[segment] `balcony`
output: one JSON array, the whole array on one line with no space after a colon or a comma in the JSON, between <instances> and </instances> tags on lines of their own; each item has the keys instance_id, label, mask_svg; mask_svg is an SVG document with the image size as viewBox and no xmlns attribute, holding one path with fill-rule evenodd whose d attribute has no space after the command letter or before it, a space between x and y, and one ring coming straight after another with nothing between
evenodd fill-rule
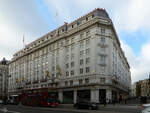
<instances>
[{"instance_id":1,"label":"balcony","mask_svg":"<svg viewBox=\"0 0 150 113\"><path fill-rule=\"evenodd\" d=\"M31 83L31 81L29 81L24 84L26 85L30 85Z\"/></svg>"},{"instance_id":2,"label":"balcony","mask_svg":"<svg viewBox=\"0 0 150 113\"><path fill-rule=\"evenodd\" d=\"M41 79L40 82L47 82L47 79Z\"/></svg>"},{"instance_id":3,"label":"balcony","mask_svg":"<svg viewBox=\"0 0 150 113\"><path fill-rule=\"evenodd\" d=\"M31 83L36 84L40 82L37 80L35 80Z\"/></svg>"}]
</instances>

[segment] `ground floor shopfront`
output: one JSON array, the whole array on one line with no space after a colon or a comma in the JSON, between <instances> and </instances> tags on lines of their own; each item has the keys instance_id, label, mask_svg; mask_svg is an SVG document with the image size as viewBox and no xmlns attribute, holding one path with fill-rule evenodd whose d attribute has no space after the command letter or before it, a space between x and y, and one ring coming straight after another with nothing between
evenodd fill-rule
<instances>
[{"instance_id":1,"label":"ground floor shopfront","mask_svg":"<svg viewBox=\"0 0 150 113\"><path fill-rule=\"evenodd\" d=\"M111 103L115 100L117 102L118 102L128 97L128 92L124 92L118 89L113 88L109 87L105 86L107 87L101 87L94 86L90 87L86 87L74 88L70 88L62 89L58 90L58 100L59 98L60 102L65 103L75 103L79 100L82 101L82 100L94 102L103 104L104 103Z\"/></svg>"},{"instance_id":2,"label":"ground floor shopfront","mask_svg":"<svg viewBox=\"0 0 150 113\"><path fill-rule=\"evenodd\" d=\"M61 103L70 104L75 103L80 100L81 101L89 101L103 104L104 103L111 103L115 100L116 102L125 98L127 98L128 94L128 92L123 92L122 90L115 88L114 88L110 86L88 86L84 87L85 86L81 87L73 87L57 88L53 89L51 88L37 89L27 90L19 93L26 94L24 93L30 94L34 94L41 95L41 94L49 98L51 98L58 99Z\"/></svg>"}]
</instances>

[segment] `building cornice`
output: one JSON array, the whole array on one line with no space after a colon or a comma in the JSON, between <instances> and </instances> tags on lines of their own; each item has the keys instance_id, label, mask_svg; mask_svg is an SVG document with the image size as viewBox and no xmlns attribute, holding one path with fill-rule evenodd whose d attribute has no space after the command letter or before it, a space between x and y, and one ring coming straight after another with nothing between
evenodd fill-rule
<instances>
[{"instance_id":1,"label":"building cornice","mask_svg":"<svg viewBox=\"0 0 150 113\"><path fill-rule=\"evenodd\" d=\"M46 46L57 41L65 38L75 34L75 33L79 33L77 32L82 31L92 26L97 23L105 25L111 25L111 21L110 19L106 19L101 17L94 17L94 18L85 23L82 24L75 28L65 32L58 37L52 38L42 43L38 46L31 49L21 55L17 57L15 57L8 63L10 64L15 61L21 58L22 57L23 57L35 51L37 51L37 50Z\"/></svg>"}]
</instances>

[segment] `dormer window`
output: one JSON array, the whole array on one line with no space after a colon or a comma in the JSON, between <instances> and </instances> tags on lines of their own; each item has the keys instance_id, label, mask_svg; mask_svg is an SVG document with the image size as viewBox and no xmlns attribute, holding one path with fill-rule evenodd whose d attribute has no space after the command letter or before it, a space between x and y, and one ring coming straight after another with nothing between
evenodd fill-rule
<instances>
[{"instance_id":1,"label":"dormer window","mask_svg":"<svg viewBox=\"0 0 150 113\"><path fill-rule=\"evenodd\" d=\"M94 14L92 14L92 18L94 18Z\"/></svg>"},{"instance_id":2,"label":"dormer window","mask_svg":"<svg viewBox=\"0 0 150 113\"><path fill-rule=\"evenodd\" d=\"M72 25L72 29L74 26L75 25Z\"/></svg>"},{"instance_id":3,"label":"dormer window","mask_svg":"<svg viewBox=\"0 0 150 113\"><path fill-rule=\"evenodd\" d=\"M86 17L86 21L88 21L88 17Z\"/></svg>"},{"instance_id":4,"label":"dormer window","mask_svg":"<svg viewBox=\"0 0 150 113\"><path fill-rule=\"evenodd\" d=\"M62 32L64 32L64 29L62 29Z\"/></svg>"},{"instance_id":5,"label":"dormer window","mask_svg":"<svg viewBox=\"0 0 150 113\"><path fill-rule=\"evenodd\" d=\"M78 20L77 25L80 25L81 23L81 21L79 21Z\"/></svg>"}]
</instances>

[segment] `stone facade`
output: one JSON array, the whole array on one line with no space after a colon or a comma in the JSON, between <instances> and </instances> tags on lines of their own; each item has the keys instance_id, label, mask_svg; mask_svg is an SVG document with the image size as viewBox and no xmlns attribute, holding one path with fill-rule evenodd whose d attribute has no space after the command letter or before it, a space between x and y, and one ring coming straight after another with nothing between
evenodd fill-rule
<instances>
[{"instance_id":1,"label":"stone facade","mask_svg":"<svg viewBox=\"0 0 150 113\"><path fill-rule=\"evenodd\" d=\"M7 62L9 62L5 60L5 57L4 59L0 61L0 98L2 99L6 97L7 99L8 85L8 67Z\"/></svg>"},{"instance_id":2,"label":"stone facade","mask_svg":"<svg viewBox=\"0 0 150 113\"><path fill-rule=\"evenodd\" d=\"M57 93L58 97L61 102L68 103L74 103L80 98L95 102L101 102L106 101L106 99L112 100L114 98L123 97L128 95L131 85L131 81L130 68L126 58L120 46L120 43L115 30L112 22L107 13L104 9L95 9L95 10L69 24L67 23L29 44L25 48L14 54L12 59L9 64L9 74L12 76L9 79L9 94L20 93L26 91L41 89L48 89L49 93L53 92Z\"/></svg>"}]
</instances>

